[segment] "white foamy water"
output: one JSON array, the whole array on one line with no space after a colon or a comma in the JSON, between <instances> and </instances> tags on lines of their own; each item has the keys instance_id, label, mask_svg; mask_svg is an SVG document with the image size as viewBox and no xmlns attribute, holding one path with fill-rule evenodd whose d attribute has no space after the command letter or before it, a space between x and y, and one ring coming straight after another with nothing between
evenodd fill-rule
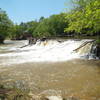
<instances>
[{"instance_id":1,"label":"white foamy water","mask_svg":"<svg viewBox=\"0 0 100 100\"><path fill-rule=\"evenodd\" d=\"M4 46L0 48L2 52L3 51L5 50L9 52L4 53L0 53L0 65L5 65L16 64L28 62L50 62L65 61L77 58L80 58L81 56L86 54L90 52L90 47L92 46L88 44L86 47L87 48L83 48L81 54L80 51L78 52L73 51L79 47L84 43L88 41L92 41L90 40L83 40L79 41L71 40L67 40L63 42L59 42L55 40L48 40L43 42L39 41L34 45L29 46L31 45L29 45L25 47L21 48L20 47L25 45L29 42L25 41L16 42L12 41L14 42L11 41L12 44L9 43L8 45L4 47ZM85 49L85 53L84 51ZM6 49L3 49L4 48Z\"/></svg>"},{"instance_id":2,"label":"white foamy water","mask_svg":"<svg viewBox=\"0 0 100 100\"><path fill-rule=\"evenodd\" d=\"M63 100L61 96L51 96L47 97L48 99L49 100Z\"/></svg>"}]
</instances>

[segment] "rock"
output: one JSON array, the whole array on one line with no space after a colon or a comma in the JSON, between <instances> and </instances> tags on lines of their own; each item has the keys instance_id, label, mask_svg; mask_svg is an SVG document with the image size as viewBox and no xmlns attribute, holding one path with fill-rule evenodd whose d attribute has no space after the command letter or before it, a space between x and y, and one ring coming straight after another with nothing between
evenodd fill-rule
<instances>
[{"instance_id":1,"label":"rock","mask_svg":"<svg viewBox=\"0 0 100 100\"><path fill-rule=\"evenodd\" d=\"M61 96L48 96L47 99L50 100L63 100Z\"/></svg>"},{"instance_id":2,"label":"rock","mask_svg":"<svg viewBox=\"0 0 100 100\"><path fill-rule=\"evenodd\" d=\"M96 55L100 60L100 44L97 44L96 49Z\"/></svg>"},{"instance_id":3,"label":"rock","mask_svg":"<svg viewBox=\"0 0 100 100\"><path fill-rule=\"evenodd\" d=\"M4 38L1 34L0 36L0 44L3 44L4 40Z\"/></svg>"},{"instance_id":4,"label":"rock","mask_svg":"<svg viewBox=\"0 0 100 100\"><path fill-rule=\"evenodd\" d=\"M30 37L29 39L28 37L29 43L29 45L36 44L37 40L36 38Z\"/></svg>"},{"instance_id":5,"label":"rock","mask_svg":"<svg viewBox=\"0 0 100 100\"><path fill-rule=\"evenodd\" d=\"M46 37L42 37L44 38L40 39L40 41L44 41L48 39Z\"/></svg>"},{"instance_id":6,"label":"rock","mask_svg":"<svg viewBox=\"0 0 100 100\"><path fill-rule=\"evenodd\" d=\"M72 97L63 98L63 100L80 100L78 98L71 96Z\"/></svg>"}]
</instances>

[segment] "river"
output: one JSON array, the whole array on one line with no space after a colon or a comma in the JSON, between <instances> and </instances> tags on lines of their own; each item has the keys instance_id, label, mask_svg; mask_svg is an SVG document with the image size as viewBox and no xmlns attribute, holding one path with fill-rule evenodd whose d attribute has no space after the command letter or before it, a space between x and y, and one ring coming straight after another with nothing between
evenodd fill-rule
<instances>
[{"instance_id":1,"label":"river","mask_svg":"<svg viewBox=\"0 0 100 100\"><path fill-rule=\"evenodd\" d=\"M5 40L5 44L0 46L0 83L4 84L11 87L15 85L19 88L26 88L31 90L33 94L37 95L56 96L68 97L73 96L80 99L81 100L99 100L100 98L100 60L96 60L91 58L89 59L85 59L87 58L86 56L89 51L91 47L91 44L88 44L77 52L71 52L74 50L84 43L86 41L91 41L89 40L75 40L59 41L61 42L56 41L42 42L43 43L38 42L36 45L28 46L27 47L28 41L11 41L7 40L6 42ZM85 57L82 56L85 55ZM25 47L23 46L26 45Z\"/></svg>"}]
</instances>

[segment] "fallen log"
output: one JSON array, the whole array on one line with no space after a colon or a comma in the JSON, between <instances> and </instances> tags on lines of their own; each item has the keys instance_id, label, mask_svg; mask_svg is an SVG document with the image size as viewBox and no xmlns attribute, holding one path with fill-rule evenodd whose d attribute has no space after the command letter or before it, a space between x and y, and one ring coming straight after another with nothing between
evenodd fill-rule
<instances>
[{"instance_id":1,"label":"fallen log","mask_svg":"<svg viewBox=\"0 0 100 100\"><path fill-rule=\"evenodd\" d=\"M91 43L95 41L95 40L91 41L88 41L84 42L84 43L74 50L72 51L77 51L81 48L88 44L89 43Z\"/></svg>"},{"instance_id":2,"label":"fallen log","mask_svg":"<svg viewBox=\"0 0 100 100\"><path fill-rule=\"evenodd\" d=\"M19 48L23 48L30 45L28 44L26 45L25 45Z\"/></svg>"}]
</instances>

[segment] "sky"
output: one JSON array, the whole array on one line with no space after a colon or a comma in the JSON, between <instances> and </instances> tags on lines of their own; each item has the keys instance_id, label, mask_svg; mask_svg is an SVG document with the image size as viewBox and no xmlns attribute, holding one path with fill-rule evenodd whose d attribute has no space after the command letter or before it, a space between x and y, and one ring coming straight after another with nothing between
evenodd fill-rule
<instances>
[{"instance_id":1,"label":"sky","mask_svg":"<svg viewBox=\"0 0 100 100\"><path fill-rule=\"evenodd\" d=\"M0 8L1 8L6 11L6 12L11 20L15 23L25 22L34 20L38 20L41 16L48 17L51 15L56 14L58 14L65 11L66 7L68 11L71 7L70 2L72 0L0 0Z\"/></svg>"}]
</instances>

